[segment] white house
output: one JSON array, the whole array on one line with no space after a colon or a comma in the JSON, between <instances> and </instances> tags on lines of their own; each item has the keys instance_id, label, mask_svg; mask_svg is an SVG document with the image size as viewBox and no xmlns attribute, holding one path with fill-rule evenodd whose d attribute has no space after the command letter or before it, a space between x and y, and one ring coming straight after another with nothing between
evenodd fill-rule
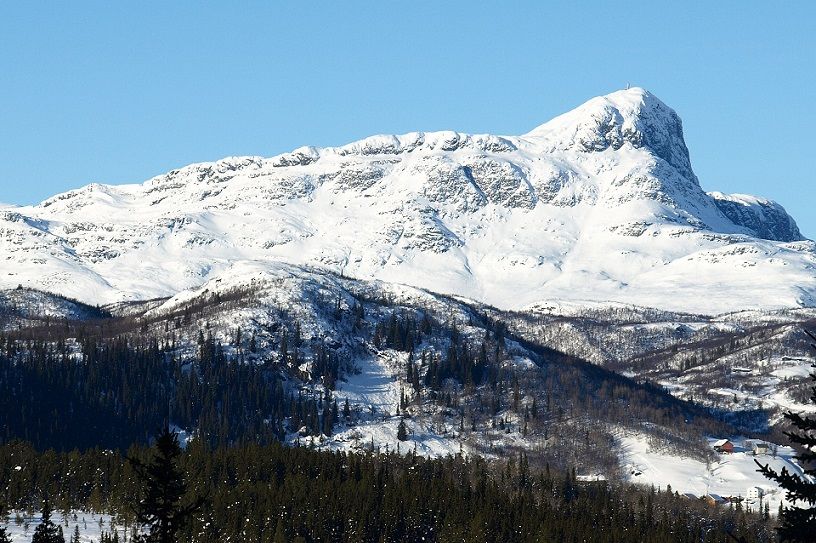
<instances>
[{"instance_id":1,"label":"white house","mask_svg":"<svg viewBox=\"0 0 816 543\"><path fill-rule=\"evenodd\" d=\"M763 494L763 490L759 487L749 487L746 492L746 496L748 500L759 500Z\"/></svg>"},{"instance_id":2,"label":"white house","mask_svg":"<svg viewBox=\"0 0 816 543\"><path fill-rule=\"evenodd\" d=\"M755 440L750 442L751 449L754 455L766 455L771 453L771 447L769 443L762 441Z\"/></svg>"}]
</instances>

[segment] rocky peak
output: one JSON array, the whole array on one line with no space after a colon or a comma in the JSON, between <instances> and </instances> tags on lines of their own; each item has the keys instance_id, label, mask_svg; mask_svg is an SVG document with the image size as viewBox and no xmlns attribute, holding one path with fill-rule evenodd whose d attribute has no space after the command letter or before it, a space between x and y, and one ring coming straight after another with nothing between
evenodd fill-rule
<instances>
[{"instance_id":1,"label":"rocky peak","mask_svg":"<svg viewBox=\"0 0 816 543\"><path fill-rule=\"evenodd\" d=\"M689 154L683 136L682 122L676 112L647 90L635 87L591 99L575 109L533 129L525 137L541 139L553 149L576 150L588 152L603 151L610 148L617 150L627 145L636 149L645 148L675 168L684 177L696 181L690 163Z\"/></svg>"}]
</instances>

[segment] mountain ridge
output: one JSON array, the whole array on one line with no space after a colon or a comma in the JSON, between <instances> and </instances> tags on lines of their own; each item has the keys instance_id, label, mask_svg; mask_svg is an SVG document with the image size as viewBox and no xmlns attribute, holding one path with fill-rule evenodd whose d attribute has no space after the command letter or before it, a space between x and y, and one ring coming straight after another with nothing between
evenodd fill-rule
<instances>
[{"instance_id":1,"label":"mountain ridge","mask_svg":"<svg viewBox=\"0 0 816 543\"><path fill-rule=\"evenodd\" d=\"M182 167L139 184L117 186L94 184L45 199L40 205L0 209L0 257L11 265L0 286L31 286L99 304L171 296L227 272L240 261L278 261L326 268L334 272L406 284L470 298L505 308L519 308L549 300L610 301L712 314L741 308L737 303L759 308L816 304L815 251L780 205L760 198L704 192L692 169L679 115L646 90L634 88L599 97L520 136L471 135L448 131L373 136L338 147L302 147L274 157L234 157ZM678 292L692 295L676 300L666 292L666 279Z\"/></svg>"}]
</instances>

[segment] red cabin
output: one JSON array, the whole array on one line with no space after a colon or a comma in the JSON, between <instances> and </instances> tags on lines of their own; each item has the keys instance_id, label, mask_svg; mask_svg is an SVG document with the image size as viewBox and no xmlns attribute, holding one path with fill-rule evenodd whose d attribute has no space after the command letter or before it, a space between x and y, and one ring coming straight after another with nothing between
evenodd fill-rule
<instances>
[{"instance_id":1,"label":"red cabin","mask_svg":"<svg viewBox=\"0 0 816 543\"><path fill-rule=\"evenodd\" d=\"M722 440L715 441L712 445L716 452L732 454L734 450L734 445L730 440L726 439L720 439Z\"/></svg>"}]
</instances>

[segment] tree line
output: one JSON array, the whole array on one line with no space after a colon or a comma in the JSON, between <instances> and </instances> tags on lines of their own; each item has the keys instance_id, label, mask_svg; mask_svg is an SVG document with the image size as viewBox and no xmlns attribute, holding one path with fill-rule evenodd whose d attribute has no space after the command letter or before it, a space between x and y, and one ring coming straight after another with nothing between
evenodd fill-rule
<instances>
[{"instance_id":1,"label":"tree line","mask_svg":"<svg viewBox=\"0 0 816 543\"><path fill-rule=\"evenodd\" d=\"M686 499L667 489L658 490L600 482L581 482L572 470L532 469L523 454L501 462L457 456L431 460L411 454L371 455L316 451L301 447L249 444L211 449L202 441L193 441L183 452L174 437L159 436L153 448L135 445L125 454L97 449L59 453L52 450L39 453L30 444L15 442L0 446L0 473L10 484L0 490L0 499L7 509L40 509L46 499L59 511L81 510L104 511L113 514L124 536L138 530L155 537L149 541L226 542L412 542L495 541L518 542L549 541L718 543L732 540L729 533L749 543L772 541L773 532L765 517L740 510L708 506L703 501Z\"/></svg>"}]
</instances>

